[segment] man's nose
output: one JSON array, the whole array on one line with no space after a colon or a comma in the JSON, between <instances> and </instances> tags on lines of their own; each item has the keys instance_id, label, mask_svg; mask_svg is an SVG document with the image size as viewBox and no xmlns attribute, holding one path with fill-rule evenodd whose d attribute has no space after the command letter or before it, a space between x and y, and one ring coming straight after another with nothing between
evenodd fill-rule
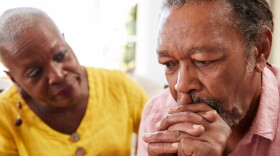
<instances>
[{"instance_id":1,"label":"man's nose","mask_svg":"<svg viewBox=\"0 0 280 156\"><path fill-rule=\"evenodd\" d=\"M191 93L193 91L197 91L201 89L201 81L200 83L199 78L197 72L194 68L194 67L187 66L183 66L182 68L181 66L178 72L178 75L177 82L175 86L175 90L176 89L178 93Z\"/></svg>"},{"instance_id":2,"label":"man's nose","mask_svg":"<svg viewBox=\"0 0 280 156\"><path fill-rule=\"evenodd\" d=\"M63 71L62 65L57 63L52 63L49 70L49 84L55 84L60 82L64 79L64 75L65 75Z\"/></svg>"}]
</instances>

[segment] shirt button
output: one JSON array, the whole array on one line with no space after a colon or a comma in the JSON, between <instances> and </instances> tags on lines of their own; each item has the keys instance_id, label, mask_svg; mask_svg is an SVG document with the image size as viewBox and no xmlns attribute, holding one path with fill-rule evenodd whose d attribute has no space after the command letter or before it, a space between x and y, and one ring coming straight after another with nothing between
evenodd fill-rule
<instances>
[{"instance_id":1,"label":"shirt button","mask_svg":"<svg viewBox=\"0 0 280 156\"><path fill-rule=\"evenodd\" d=\"M86 153L85 149L81 147L78 147L76 150L76 156L84 156Z\"/></svg>"},{"instance_id":2,"label":"shirt button","mask_svg":"<svg viewBox=\"0 0 280 156\"><path fill-rule=\"evenodd\" d=\"M80 140L80 135L77 133L73 133L71 136L71 140L72 142L76 142Z\"/></svg>"}]
</instances>

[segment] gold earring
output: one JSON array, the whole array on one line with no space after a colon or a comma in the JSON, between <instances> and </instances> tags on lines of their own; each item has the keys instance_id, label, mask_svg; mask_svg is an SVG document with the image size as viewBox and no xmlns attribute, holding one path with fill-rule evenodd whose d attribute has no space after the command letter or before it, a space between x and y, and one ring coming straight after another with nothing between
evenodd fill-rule
<instances>
[{"instance_id":1,"label":"gold earring","mask_svg":"<svg viewBox=\"0 0 280 156\"><path fill-rule=\"evenodd\" d=\"M18 116L14 121L14 125L19 127L22 123L21 115L22 111L22 106L21 102L18 102L17 105Z\"/></svg>"}]
</instances>

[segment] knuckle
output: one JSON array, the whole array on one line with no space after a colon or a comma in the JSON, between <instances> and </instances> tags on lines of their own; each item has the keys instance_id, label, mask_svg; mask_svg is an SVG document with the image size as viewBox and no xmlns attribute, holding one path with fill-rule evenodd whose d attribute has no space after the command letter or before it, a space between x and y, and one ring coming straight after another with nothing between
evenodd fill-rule
<instances>
[{"instance_id":1,"label":"knuckle","mask_svg":"<svg viewBox=\"0 0 280 156\"><path fill-rule=\"evenodd\" d=\"M167 114L163 119L161 123L163 125L169 125L171 122L171 116L174 116L171 114Z\"/></svg>"},{"instance_id":2,"label":"knuckle","mask_svg":"<svg viewBox=\"0 0 280 156\"><path fill-rule=\"evenodd\" d=\"M186 105L182 105L182 109L186 111L191 111L192 110L189 104L184 104Z\"/></svg>"},{"instance_id":3,"label":"knuckle","mask_svg":"<svg viewBox=\"0 0 280 156\"><path fill-rule=\"evenodd\" d=\"M214 146L212 149L214 150L210 150L213 156L218 156L222 155L223 150L221 149L224 149L220 146L216 146L216 149ZM210 148L210 149L211 149L212 148Z\"/></svg>"},{"instance_id":4,"label":"knuckle","mask_svg":"<svg viewBox=\"0 0 280 156\"><path fill-rule=\"evenodd\" d=\"M161 122L161 123L165 123L169 118L169 114L168 114L166 115L165 115Z\"/></svg>"},{"instance_id":5,"label":"knuckle","mask_svg":"<svg viewBox=\"0 0 280 156\"><path fill-rule=\"evenodd\" d=\"M153 144L148 144L148 150L149 156L154 155L156 155L157 154L155 149L154 148Z\"/></svg>"},{"instance_id":6,"label":"knuckle","mask_svg":"<svg viewBox=\"0 0 280 156\"><path fill-rule=\"evenodd\" d=\"M156 137L160 137L164 134L162 133L164 132L160 131L156 133L155 134Z\"/></svg>"},{"instance_id":7,"label":"knuckle","mask_svg":"<svg viewBox=\"0 0 280 156\"><path fill-rule=\"evenodd\" d=\"M159 144L159 149L160 151L164 151L164 148L165 150L164 144Z\"/></svg>"},{"instance_id":8,"label":"knuckle","mask_svg":"<svg viewBox=\"0 0 280 156\"><path fill-rule=\"evenodd\" d=\"M186 119L191 120L192 119L192 115L191 112L185 111L186 112L181 112L181 113Z\"/></svg>"},{"instance_id":9,"label":"knuckle","mask_svg":"<svg viewBox=\"0 0 280 156\"><path fill-rule=\"evenodd\" d=\"M180 138L182 136L182 132L180 131L176 131L176 133L175 133L177 138Z\"/></svg>"}]
</instances>

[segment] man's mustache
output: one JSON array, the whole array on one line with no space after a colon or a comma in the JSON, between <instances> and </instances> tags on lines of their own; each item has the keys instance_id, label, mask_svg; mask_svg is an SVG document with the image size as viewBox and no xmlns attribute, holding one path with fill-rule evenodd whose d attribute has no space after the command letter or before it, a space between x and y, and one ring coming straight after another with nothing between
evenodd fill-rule
<instances>
[{"instance_id":1,"label":"man's mustache","mask_svg":"<svg viewBox=\"0 0 280 156\"><path fill-rule=\"evenodd\" d=\"M220 106L220 102L217 100L212 98L204 97L195 96L194 94L190 94L191 98L193 103L204 103L210 106L211 107L219 113L221 108Z\"/></svg>"}]
</instances>

